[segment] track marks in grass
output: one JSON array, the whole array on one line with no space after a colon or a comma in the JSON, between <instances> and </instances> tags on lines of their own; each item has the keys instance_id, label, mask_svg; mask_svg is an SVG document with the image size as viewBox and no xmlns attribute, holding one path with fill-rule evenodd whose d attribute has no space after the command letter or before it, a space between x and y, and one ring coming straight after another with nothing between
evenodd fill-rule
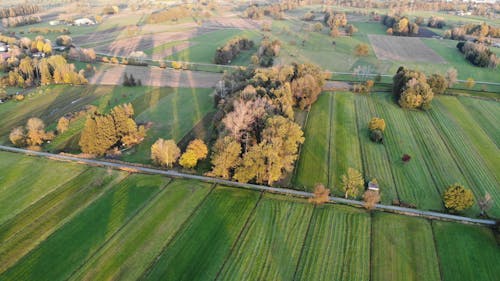
<instances>
[{"instance_id":1,"label":"track marks in grass","mask_svg":"<svg viewBox=\"0 0 500 281\"><path fill-rule=\"evenodd\" d=\"M395 181L400 199L405 202L414 204L420 208L429 210L438 210L442 209L441 196L437 191L429 170L426 165L424 156L413 136L412 129L410 125L405 111L395 104L391 95L380 94L372 97L377 113L380 117L384 118L388 127L385 131L384 144L387 148ZM401 159L404 153L412 156L411 161L405 164Z\"/></svg>"},{"instance_id":2,"label":"track marks in grass","mask_svg":"<svg viewBox=\"0 0 500 281\"><path fill-rule=\"evenodd\" d=\"M140 210L168 181L165 177L146 175L131 175L118 184L50 236L12 267L0 276L0 280L64 280L102 245L106 240L110 238Z\"/></svg>"},{"instance_id":3,"label":"track marks in grass","mask_svg":"<svg viewBox=\"0 0 500 281\"><path fill-rule=\"evenodd\" d=\"M295 280L347 280L352 281L369 279L370 246L370 214L364 211L350 207L335 205L326 205L315 208L311 224L311 229L305 241L305 250L299 263L298 272Z\"/></svg>"},{"instance_id":4,"label":"track marks in grass","mask_svg":"<svg viewBox=\"0 0 500 281\"><path fill-rule=\"evenodd\" d=\"M160 253L164 246L168 244L182 225L209 193L211 189L209 184L193 180L185 180L179 179L172 182L156 196L154 200L135 217L101 249L71 277L71 280L137 280L141 275Z\"/></svg>"},{"instance_id":5,"label":"track marks in grass","mask_svg":"<svg viewBox=\"0 0 500 281\"><path fill-rule=\"evenodd\" d=\"M499 182L487 167L483 159L476 149L471 140L468 136L449 114L441 104L442 98L449 98L447 97L439 97L441 98L434 102L433 107L429 112L434 124L442 133L443 139L452 153L455 157L456 161L464 176L471 185L470 187L477 198L484 196L485 192L489 192L495 202L492 208L489 212L491 216L500 216L500 195ZM498 157L498 153L490 152L491 157Z\"/></svg>"},{"instance_id":6,"label":"track marks in grass","mask_svg":"<svg viewBox=\"0 0 500 281\"><path fill-rule=\"evenodd\" d=\"M0 177L0 224L20 213L24 209L54 191L59 187L84 171L88 167L72 163L64 163L41 158L27 157L18 154L2 152L0 157L3 168Z\"/></svg>"},{"instance_id":7,"label":"track marks in grass","mask_svg":"<svg viewBox=\"0 0 500 281\"><path fill-rule=\"evenodd\" d=\"M304 200L289 199L269 194L265 194L252 218L247 232L242 236L221 272L218 280L292 280L305 236L312 212L313 206Z\"/></svg>"},{"instance_id":8,"label":"track marks in grass","mask_svg":"<svg viewBox=\"0 0 500 281\"><path fill-rule=\"evenodd\" d=\"M341 176L347 173L348 168L353 168L362 171L362 164L356 117L355 107L354 102L355 96L350 93L344 93L339 92L330 95L333 105L333 118L330 122L331 127L330 148L330 165L329 169L330 181L330 187L334 190L336 195L344 195L340 189L341 185Z\"/></svg>"},{"instance_id":9,"label":"track marks in grass","mask_svg":"<svg viewBox=\"0 0 500 281\"><path fill-rule=\"evenodd\" d=\"M326 93L322 93L317 102L312 106L305 132L306 139L301 149L301 154L298 166L298 171L295 185L300 188L304 187L308 190L312 190L315 184L319 182L327 184L328 180L328 154L329 138L328 134L329 130L330 102L329 103L330 96Z\"/></svg>"},{"instance_id":10,"label":"track marks in grass","mask_svg":"<svg viewBox=\"0 0 500 281\"><path fill-rule=\"evenodd\" d=\"M34 248L47 237L63 225L100 196L115 184L123 179L127 175L124 173L113 171L108 172L104 169L90 168L62 186L52 193L40 200L0 227L0 239L2 242L0 245L0 273L4 271L20 259L27 253Z\"/></svg>"},{"instance_id":11,"label":"track marks in grass","mask_svg":"<svg viewBox=\"0 0 500 281\"><path fill-rule=\"evenodd\" d=\"M470 114L483 129L486 134L488 134L492 141L496 144L498 149L500 146L500 129L498 124L500 124L500 103L495 101L491 101L472 98L462 97L458 97L459 100L463 105L469 112Z\"/></svg>"},{"instance_id":12,"label":"track marks in grass","mask_svg":"<svg viewBox=\"0 0 500 281\"><path fill-rule=\"evenodd\" d=\"M500 259L500 250L493 233L489 228L455 223L434 221L433 225L440 261L442 267L443 281L460 281L477 280L492 281L497 280L500 275L500 268L497 263Z\"/></svg>"},{"instance_id":13,"label":"track marks in grass","mask_svg":"<svg viewBox=\"0 0 500 281\"><path fill-rule=\"evenodd\" d=\"M410 281L415 280L440 281L440 276L437 258L432 235L431 225L428 221L424 219L385 213L375 213L372 222L374 224L372 236L373 242L372 277L372 281L376 281L405 280Z\"/></svg>"},{"instance_id":14,"label":"track marks in grass","mask_svg":"<svg viewBox=\"0 0 500 281\"><path fill-rule=\"evenodd\" d=\"M435 101L435 107L446 110L447 116L457 125L457 129L464 134L467 138L472 143L476 150L482 158L484 162L494 175L500 175L500 157L499 158L500 151L480 126L462 104L458 101L457 97L443 96ZM500 176L496 179L500 178Z\"/></svg>"},{"instance_id":15,"label":"track marks in grass","mask_svg":"<svg viewBox=\"0 0 500 281\"><path fill-rule=\"evenodd\" d=\"M365 177L368 179L376 178L381 188L381 196L382 203L389 204L395 199L398 199L398 194L386 149L387 144L377 144L372 142L369 138L368 124L372 117L379 117L375 111L374 105L371 97L359 95L355 95L355 109L357 113L357 124L359 141L361 145L361 153ZM390 124L386 130L391 130Z\"/></svg>"},{"instance_id":16,"label":"track marks in grass","mask_svg":"<svg viewBox=\"0 0 500 281\"><path fill-rule=\"evenodd\" d=\"M140 279L151 280L213 280L240 231L255 205L259 197L259 193L253 191L223 187L217 187L207 198L182 230L165 250L157 259L151 270Z\"/></svg>"}]
</instances>

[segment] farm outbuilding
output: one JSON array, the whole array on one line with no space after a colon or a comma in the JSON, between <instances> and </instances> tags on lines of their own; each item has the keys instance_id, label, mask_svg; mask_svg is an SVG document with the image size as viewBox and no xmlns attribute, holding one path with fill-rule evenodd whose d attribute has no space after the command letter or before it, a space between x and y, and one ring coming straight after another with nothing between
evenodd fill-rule
<instances>
[{"instance_id":1,"label":"farm outbuilding","mask_svg":"<svg viewBox=\"0 0 500 281\"><path fill-rule=\"evenodd\" d=\"M88 18L79 18L81 19L76 19L74 22L74 24L78 26L85 25L95 25L95 22L91 20Z\"/></svg>"}]
</instances>

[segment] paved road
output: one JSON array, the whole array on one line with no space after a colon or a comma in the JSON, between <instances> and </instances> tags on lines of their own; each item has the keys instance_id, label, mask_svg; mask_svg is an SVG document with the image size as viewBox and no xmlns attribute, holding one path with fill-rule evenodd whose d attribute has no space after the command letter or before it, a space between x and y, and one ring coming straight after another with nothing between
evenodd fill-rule
<instances>
[{"instance_id":1,"label":"paved road","mask_svg":"<svg viewBox=\"0 0 500 281\"><path fill-rule=\"evenodd\" d=\"M150 168L129 164L117 163L99 160L87 159L64 155L33 151L23 149L0 145L0 150L48 158L58 160L77 162L89 165L108 167L119 169L132 170L143 173L163 175L174 178L179 178L192 179L229 186L255 190L299 197L311 198L314 195L312 193L284 188L277 188L261 185L240 183L216 178L182 173L172 170L163 170ZM403 214L413 216L419 216L434 219L439 219L455 221L465 223L471 223L487 225L494 225L497 223L493 220L475 219L471 218L428 211L426 211L387 205L377 204L375 208L379 210ZM357 206L363 206L363 202L359 201L335 197L330 197L330 202L335 203L339 203Z\"/></svg>"}]
</instances>

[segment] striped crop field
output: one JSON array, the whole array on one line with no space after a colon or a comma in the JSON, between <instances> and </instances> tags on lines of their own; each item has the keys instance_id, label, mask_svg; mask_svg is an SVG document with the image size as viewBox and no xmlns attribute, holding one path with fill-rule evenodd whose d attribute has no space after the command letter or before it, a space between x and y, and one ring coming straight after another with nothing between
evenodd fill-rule
<instances>
[{"instance_id":1,"label":"striped crop field","mask_svg":"<svg viewBox=\"0 0 500 281\"><path fill-rule=\"evenodd\" d=\"M357 132L356 114L353 95L349 93L336 93L335 95L329 94L333 104L333 108L330 132L330 168L329 166L330 176L329 185L337 195L343 195L340 189L341 183L341 176L347 172L348 168L353 168L362 172L362 165L359 140Z\"/></svg>"},{"instance_id":2,"label":"striped crop field","mask_svg":"<svg viewBox=\"0 0 500 281\"><path fill-rule=\"evenodd\" d=\"M261 199L244 232L222 268L217 280L292 280L295 270L295 266L298 262L303 243L310 221L314 205L309 204L304 200L295 200L285 199L280 196L268 195Z\"/></svg>"},{"instance_id":3,"label":"striped crop field","mask_svg":"<svg viewBox=\"0 0 500 281\"><path fill-rule=\"evenodd\" d=\"M372 221L373 226L372 241L372 273L371 280L377 281L404 280L410 281L415 280L437 281L440 280L440 275L437 256L435 249L430 221L419 218L404 217L392 214L376 213Z\"/></svg>"},{"instance_id":4,"label":"striped crop field","mask_svg":"<svg viewBox=\"0 0 500 281\"><path fill-rule=\"evenodd\" d=\"M370 270L370 214L364 211L344 206L331 206L328 205L315 208L308 235L306 239L303 252L297 270L294 280L337 280L356 281L369 280Z\"/></svg>"},{"instance_id":5,"label":"striped crop field","mask_svg":"<svg viewBox=\"0 0 500 281\"><path fill-rule=\"evenodd\" d=\"M328 159L329 155L328 148L329 143L330 105L330 97L326 94L322 94L309 114L305 131L306 139L301 149L301 154L297 169L298 169L295 184L299 188L305 188L311 191L316 183L321 183L326 184L328 181Z\"/></svg>"},{"instance_id":6,"label":"striped crop field","mask_svg":"<svg viewBox=\"0 0 500 281\"><path fill-rule=\"evenodd\" d=\"M497 263L500 259L500 248L491 230L487 228L446 222L440 222L434 221L432 224L437 246L437 250L442 270L442 281L489 280L497 280L500 275L500 268Z\"/></svg>"},{"instance_id":7,"label":"striped crop field","mask_svg":"<svg viewBox=\"0 0 500 281\"><path fill-rule=\"evenodd\" d=\"M478 280L497 280L499 251L491 228L436 221L379 212L371 213L363 209L339 205L314 206L303 199L209 184L193 180L171 179L162 176L144 175L95 167L75 166L83 169L71 178L61 177L49 182L56 187L47 186L50 192L26 206L0 225L0 280L261 280L469 280L473 277ZM5 160L13 165L3 167L6 174L15 169L14 162L39 161L43 159L2 152ZM47 166L72 165L47 159L42 162ZM17 177L10 176L11 181L20 182L24 174L19 173Z\"/></svg>"},{"instance_id":8,"label":"striped crop field","mask_svg":"<svg viewBox=\"0 0 500 281\"><path fill-rule=\"evenodd\" d=\"M213 280L238 237L259 199L259 193L245 190L234 190L230 188L217 187L209 196L203 204L197 211L194 217L175 238L158 257L143 277L146 280Z\"/></svg>"},{"instance_id":9,"label":"striped crop field","mask_svg":"<svg viewBox=\"0 0 500 281\"><path fill-rule=\"evenodd\" d=\"M500 146L500 130L498 130L498 124L500 124L500 103L493 101L484 100L462 97L458 98L463 105L470 113L476 121L483 129L485 133L489 135L489 136L496 145L498 149Z\"/></svg>"},{"instance_id":10,"label":"striped crop field","mask_svg":"<svg viewBox=\"0 0 500 281\"><path fill-rule=\"evenodd\" d=\"M443 211L442 194L449 185L459 183L473 190L476 200L484 196L487 191L492 197L495 205L487 214L494 217L500 217L500 153L497 141L500 136L500 103L494 101L467 97L438 96L434 99L431 110L426 111L401 109L389 94L358 95L342 92L337 93L323 93L311 110L306 131L306 142L300 156L295 185L299 190L305 186L310 189L318 182L328 182L333 194L338 196L342 195L339 180L349 166L361 170L366 181L376 178L380 186L382 203L391 204L395 199L400 202L412 204L421 209ZM383 144L375 144L369 140L368 122L374 117L384 118L386 125ZM479 208L475 206L461 214L473 217L479 215ZM409 154L412 158L406 164L401 160L404 154ZM325 181L325 173L331 179Z\"/></svg>"}]
</instances>

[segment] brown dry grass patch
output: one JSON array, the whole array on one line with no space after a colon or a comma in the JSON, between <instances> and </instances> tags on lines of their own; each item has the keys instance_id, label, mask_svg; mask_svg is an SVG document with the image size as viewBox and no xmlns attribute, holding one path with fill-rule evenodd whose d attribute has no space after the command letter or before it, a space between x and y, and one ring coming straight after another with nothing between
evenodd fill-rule
<instances>
[{"instance_id":1,"label":"brown dry grass patch","mask_svg":"<svg viewBox=\"0 0 500 281\"><path fill-rule=\"evenodd\" d=\"M370 34L368 36L378 59L383 60L397 61L420 62L444 63L447 62L433 50L423 43L420 38L410 37L404 37L381 35L376 35Z\"/></svg>"}]
</instances>

